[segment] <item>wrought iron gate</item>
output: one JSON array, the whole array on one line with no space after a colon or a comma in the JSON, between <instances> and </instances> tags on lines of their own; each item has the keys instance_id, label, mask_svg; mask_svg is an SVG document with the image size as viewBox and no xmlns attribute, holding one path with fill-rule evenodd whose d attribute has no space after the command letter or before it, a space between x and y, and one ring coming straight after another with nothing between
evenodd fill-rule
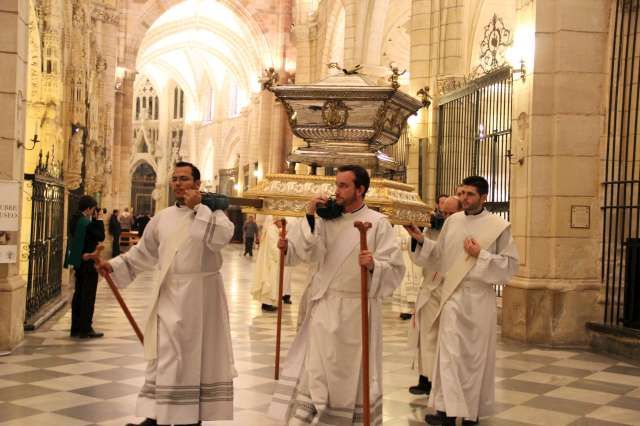
<instances>
[{"instance_id":1,"label":"wrought iron gate","mask_svg":"<svg viewBox=\"0 0 640 426\"><path fill-rule=\"evenodd\" d=\"M503 67L470 82L466 87L446 95L439 100L438 111L438 146L436 194L455 194L456 188L464 178L470 175L479 175L485 177L489 183L489 193L486 208L509 220L509 195L511 142L512 76L510 67Z\"/></svg>"},{"instance_id":2,"label":"wrought iron gate","mask_svg":"<svg viewBox=\"0 0 640 426\"><path fill-rule=\"evenodd\" d=\"M605 287L604 324L614 326L623 325L630 328L640 329L640 222L640 164L638 129L640 125L639 109L638 76L640 72L640 62L637 58L640 50L638 0L618 0L616 7L610 74L611 78L610 84L604 185L602 265L602 277Z\"/></svg>"},{"instance_id":3,"label":"wrought iron gate","mask_svg":"<svg viewBox=\"0 0 640 426\"><path fill-rule=\"evenodd\" d=\"M31 200L32 204L30 238L28 253L28 271L26 309L26 320L30 319L41 307L61 293L63 253L64 219L64 205L65 187L58 173L62 168L50 167L48 158L43 166L42 161L42 154L40 154L40 161L33 174L25 174L25 179L29 180L32 188Z\"/></svg>"},{"instance_id":4,"label":"wrought iron gate","mask_svg":"<svg viewBox=\"0 0 640 426\"><path fill-rule=\"evenodd\" d=\"M144 214L153 215L155 212L155 201L152 196L156 181L156 175L152 167L147 163L141 163L135 170L132 177L131 205L134 210L135 214Z\"/></svg>"}]
</instances>

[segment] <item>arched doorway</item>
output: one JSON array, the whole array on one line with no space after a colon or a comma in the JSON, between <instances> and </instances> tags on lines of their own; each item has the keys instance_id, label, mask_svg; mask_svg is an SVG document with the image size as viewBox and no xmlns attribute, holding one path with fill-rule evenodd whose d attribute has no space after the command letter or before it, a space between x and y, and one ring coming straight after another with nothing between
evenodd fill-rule
<instances>
[{"instance_id":1,"label":"arched doorway","mask_svg":"<svg viewBox=\"0 0 640 426\"><path fill-rule=\"evenodd\" d=\"M137 166L132 176L131 206L133 207L135 214L145 214L152 215L155 211L155 201L152 197L152 193L154 189L156 181L156 174L151 166L148 163L144 162Z\"/></svg>"}]
</instances>

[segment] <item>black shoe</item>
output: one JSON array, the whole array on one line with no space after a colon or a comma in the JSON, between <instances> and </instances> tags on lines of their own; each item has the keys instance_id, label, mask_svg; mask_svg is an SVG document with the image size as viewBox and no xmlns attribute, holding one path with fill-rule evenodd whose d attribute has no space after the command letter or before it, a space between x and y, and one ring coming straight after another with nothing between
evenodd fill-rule
<instances>
[{"instance_id":1,"label":"black shoe","mask_svg":"<svg viewBox=\"0 0 640 426\"><path fill-rule=\"evenodd\" d=\"M445 412L437 411L436 415L432 414L427 414L425 417L425 421L430 425L455 426L456 422L456 417L447 417Z\"/></svg>"},{"instance_id":2,"label":"black shoe","mask_svg":"<svg viewBox=\"0 0 640 426\"><path fill-rule=\"evenodd\" d=\"M416 395L429 395L432 385L426 376L420 375L419 378L419 384L415 386L410 387L409 390L410 393Z\"/></svg>"},{"instance_id":3,"label":"black shoe","mask_svg":"<svg viewBox=\"0 0 640 426\"><path fill-rule=\"evenodd\" d=\"M87 332L80 332L77 337L82 339L91 338L102 338L105 334L101 332L96 332L95 330L91 329Z\"/></svg>"},{"instance_id":4,"label":"black shoe","mask_svg":"<svg viewBox=\"0 0 640 426\"><path fill-rule=\"evenodd\" d=\"M465 426L470 426L479 424L479 420L474 421L472 420L463 419L462 421L462 425Z\"/></svg>"},{"instance_id":5,"label":"black shoe","mask_svg":"<svg viewBox=\"0 0 640 426\"><path fill-rule=\"evenodd\" d=\"M411 319L412 315L411 313L401 313L400 315L400 319L403 320L407 320Z\"/></svg>"},{"instance_id":6,"label":"black shoe","mask_svg":"<svg viewBox=\"0 0 640 426\"><path fill-rule=\"evenodd\" d=\"M147 418L145 420L140 423L136 424L132 423L129 423L125 426L157 426L157 424L155 419Z\"/></svg>"},{"instance_id":7,"label":"black shoe","mask_svg":"<svg viewBox=\"0 0 640 426\"><path fill-rule=\"evenodd\" d=\"M73 338L78 338L80 333L79 333L75 331L71 331L73 332L70 332L70 337Z\"/></svg>"},{"instance_id":8,"label":"black shoe","mask_svg":"<svg viewBox=\"0 0 640 426\"><path fill-rule=\"evenodd\" d=\"M288 304L288 305L292 304L291 300L291 296L289 295L284 295L282 299L284 304Z\"/></svg>"},{"instance_id":9,"label":"black shoe","mask_svg":"<svg viewBox=\"0 0 640 426\"><path fill-rule=\"evenodd\" d=\"M261 308L263 311L272 312L277 311L277 307L272 305L266 304L263 303L261 307Z\"/></svg>"}]
</instances>

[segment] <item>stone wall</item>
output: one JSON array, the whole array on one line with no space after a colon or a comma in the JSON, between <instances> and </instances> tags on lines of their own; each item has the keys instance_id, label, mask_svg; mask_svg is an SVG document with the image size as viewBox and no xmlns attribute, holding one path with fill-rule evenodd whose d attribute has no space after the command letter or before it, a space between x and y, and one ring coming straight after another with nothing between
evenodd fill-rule
<instances>
[{"instance_id":1,"label":"stone wall","mask_svg":"<svg viewBox=\"0 0 640 426\"><path fill-rule=\"evenodd\" d=\"M18 143L25 143L25 111L24 104L27 91L28 55L28 2L16 0L0 1L0 67L0 106L3 112L0 117L0 179L23 182L23 168L24 158L23 149L18 147ZM23 324L25 311L26 283L19 273L17 264L0 264L0 352L12 349L23 339Z\"/></svg>"}]
</instances>

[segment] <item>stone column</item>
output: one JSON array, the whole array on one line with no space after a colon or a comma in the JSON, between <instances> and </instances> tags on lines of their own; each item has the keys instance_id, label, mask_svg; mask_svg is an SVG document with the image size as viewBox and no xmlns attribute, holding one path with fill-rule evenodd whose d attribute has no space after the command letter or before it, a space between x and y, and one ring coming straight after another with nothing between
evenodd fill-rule
<instances>
[{"instance_id":1,"label":"stone column","mask_svg":"<svg viewBox=\"0 0 640 426\"><path fill-rule=\"evenodd\" d=\"M26 78L28 70L27 46L28 40L28 2L16 0L5 0L0 3L0 81L0 105L3 112L0 117L0 179L23 181L24 158L22 149L18 147L17 142L24 142L25 117ZM0 264L0 352L10 350L16 346L24 337L23 324L25 317L26 291L26 282L18 275L18 264Z\"/></svg>"},{"instance_id":2,"label":"stone column","mask_svg":"<svg viewBox=\"0 0 640 426\"><path fill-rule=\"evenodd\" d=\"M100 51L106 61L107 67L103 76L103 85L102 96L104 100L104 107L106 122L104 132L105 147L114 147L115 143L116 132L120 131L115 124L115 115L122 112L115 108L119 91L114 89L116 84L117 46L117 35L118 29L117 22L113 19L105 18L102 24L102 40ZM113 187L114 180L113 176L118 176L113 172L115 156L111 150L111 158L105 160L110 163L112 168L111 177L105 176L105 180L103 204L112 208L115 207L117 190L116 192Z\"/></svg>"},{"instance_id":3,"label":"stone column","mask_svg":"<svg viewBox=\"0 0 640 426\"><path fill-rule=\"evenodd\" d=\"M129 163L132 151L132 145L133 141L132 128L133 88L135 77L135 72L127 71L123 79L122 88L122 104L121 123L120 156L119 164L120 170L118 177L119 183L119 188L117 201L114 201L120 210L131 205L131 183L129 173Z\"/></svg>"},{"instance_id":4,"label":"stone column","mask_svg":"<svg viewBox=\"0 0 640 426\"><path fill-rule=\"evenodd\" d=\"M112 159L111 160L112 167L111 182L111 192L112 208L120 209L119 201L117 197L120 191L121 184L120 180L121 158L122 131L124 95L123 94L123 78L119 78L116 84L115 93L115 97L113 137L113 142L111 150Z\"/></svg>"},{"instance_id":5,"label":"stone column","mask_svg":"<svg viewBox=\"0 0 640 426\"><path fill-rule=\"evenodd\" d=\"M529 25L535 38L535 63L525 63L530 72L525 80L514 81L513 134L514 159L523 162L512 166L511 199L511 221L520 256L520 268L516 277L503 291L502 332L504 336L526 342L554 345L585 345L587 341L585 322L600 318L597 302L600 284L599 259L600 254L601 220L599 196L600 168L600 148L605 131L609 21L611 1L603 0L576 3L550 0L519 0L517 11L518 29ZM584 229L580 219L571 215L573 206L585 206L590 209L590 225Z\"/></svg>"}]
</instances>

